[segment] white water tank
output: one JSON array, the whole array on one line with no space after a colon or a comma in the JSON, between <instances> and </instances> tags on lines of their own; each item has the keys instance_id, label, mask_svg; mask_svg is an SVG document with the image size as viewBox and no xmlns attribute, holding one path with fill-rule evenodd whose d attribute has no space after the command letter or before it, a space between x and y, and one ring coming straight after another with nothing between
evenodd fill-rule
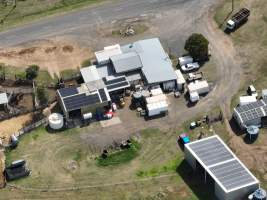
<instances>
[{"instance_id":1,"label":"white water tank","mask_svg":"<svg viewBox=\"0 0 267 200\"><path fill-rule=\"evenodd\" d=\"M92 119L93 115L90 111L89 113L87 113L83 114L83 119L86 120Z\"/></svg>"},{"instance_id":2,"label":"white water tank","mask_svg":"<svg viewBox=\"0 0 267 200\"><path fill-rule=\"evenodd\" d=\"M53 130L57 130L62 128L64 124L64 120L62 115L58 113L52 113L48 118L50 128L55 129Z\"/></svg>"}]
</instances>

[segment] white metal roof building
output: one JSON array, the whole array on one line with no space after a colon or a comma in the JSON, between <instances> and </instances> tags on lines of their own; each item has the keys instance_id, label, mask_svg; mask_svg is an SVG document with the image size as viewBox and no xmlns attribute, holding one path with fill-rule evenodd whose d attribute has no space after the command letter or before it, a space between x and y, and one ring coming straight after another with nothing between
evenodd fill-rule
<instances>
[{"instance_id":1,"label":"white metal roof building","mask_svg":"<svg viewBox=\"0 0 267 200\"><path fill-rule=\"evenodd\" d=\"M195 170L199 163L205 171L214 180L215 192L216 197L220 200L240 200L253 192L259 188L259 182L257 179L236 156L230 149L222 140L219 136L216 135L186 144L185 145L185 158L190 165Z\"/></svg>"},{"instance_id":2,"label":"white metal roof building","mask_svg":"<svg viewBox=\"0 0 267 200\"><path fill-rule=\"evenodd\" d=\"M92 82L90 81L95 81L101 79L95 65L92 65L92 66L81 68L80 71L83 79L85 83Z\"/></svg>"},{"instance_id":3,"label":"white metal roof building","mask_svg":"<svg viewBox=\"0 0 267 200\"><path fill-rule=\"evenodd\" d=\"M104 50L99 51L95 52L95 55L98 63L101 64L105 64L109 62L111 56L118 55L122 53L121 48L119 44L116 44L116 45L104 47Z\"/></svg>"},{"instance_id":4,"label":"white metal roof building","mask_svg":"<svg viewBox=\"0 0 267 200\"><path fill-rule=\"evenodd\" d=\"M123 53L132 52L137 52L140 57L143 66L142 68L142 72L144 75L148 84L160 83L163 82L176 80L176 75L172 67L172 63L168 55L164 50L158 38L153 38L151 39L141 40L125 46L121 47Z\"/></svg>"},{"instance_id":5,"label":"white metal roof building","mask_svg":"<svg viewBox=\"0 0 267 200\"><path fill-rule=\"evenodd\" d=\"M267 117L267 99L263 99L255 102L240 106L234 108L233 116L241 129L245 129L249 126L254 126L261 127L262 125L262 119L266 117Z\"/></svg>"}]
</instances>

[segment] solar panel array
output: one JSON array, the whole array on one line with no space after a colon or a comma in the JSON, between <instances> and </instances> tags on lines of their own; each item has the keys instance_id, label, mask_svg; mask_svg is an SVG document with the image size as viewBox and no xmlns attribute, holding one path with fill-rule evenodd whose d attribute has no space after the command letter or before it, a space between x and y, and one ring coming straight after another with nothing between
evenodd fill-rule
<instances>
[{"instance_id":1,"label":"solar panel array","mask_svg":"<svg viewBox=\"0 0 267 200\"><path fill-rule=\"evenodd\" d=\"M100 89L99 92L100 98L101 96L102 101L107 101L108 100L104 89Z\"/></svg>"},{"instance_id":2,"label":"solar panel array","mask_svg":"<svg viewBox=\"0 0 267 200\"><path fill-rule=\"evenodd\" d=\"M241 112L245 112L250 110L264 106L264 103L261 101L258 101L254 102L244 105L236 107L236 110L241 113Z\"/></svg>"},{"instance_id":3,"label":"solar panel array","mask_svg":"<svg viewBox=\"0 0 267 200\"><path fill-rule=\"evenodd\" d=\"M196 158L210 174L213 177L215 177L215 180L221 184L227 191L250 184L256 183L257 179L251 175L245 167L241 163L226 146L219 138L217 135L212 137L201 140L192 143L186 144L186 148L190 150Z\"/></svg>"},{"instance_id":4,"label":"solar panel array","mask_svg":"<svg viewBox=\"0 0 267 200\"><path fill-rule=\"evenodd\" d=\"M222 164L218 166L211 167L210 170L228 191L234 188L254 182L255 180L246 170L237 160L232 160L232 161Z\"/></svg>"},{"instance_id":5,"label":"solar panel array","mask_svg":"<svg viewBox=\"0 0 267 200\"><path fill-rule=\"evenodd\" d=\"M58 90L61 96L64 97L65 97L73 95L78 94L78 92L77 88L71 87L69 88L62 88Z\"/></svg>"},{"instance_id":6,"label":"solar panel array","mask_svg":"<svg viewBox=\"0 0 267 200\"><path fill-rule=\"evenodd\" d=\"M234 157L217 138L211 138L213 139L206 140L202 142L198 143L194 143L190 145L190 147L198 156L205 165L208 166L221 162L225 160L231 159Z\"/></svg>"},{"instance_id":7,"label":"solar panel array","mask_svg":"<svg viewBox=\"0 0 267 200\"><path fill-rule=\"evenodd\" d=\"M246 105L236 107L236 110L240 116L244 124L246 124L246 122L248 122L252 120L261 118L266 116L267 114L267 109L266 102L262 100L256 102L250 103Z\"/></svg>"},{"instance_id":8,"label":"solar panel array","mask_svg":"<svg viewBox=\"0 0 267 200\"><path fill-rule=\"evenodd\" d=\"M123 77L119 77L111 80L105 80L105 83L108 90L110 92L118 90L129 87L130 85L128 81L124 75Z\"/></svg>"},{"instance_id":9,"label":"solar panel array","mask_svg":"<svg viewBox=\"0 0 267 200\"><path fill-rule=\"evenodd\" d=\"M85 106L89 106L98 103L102 102L101 101L99 97L98 93L93 94L89 95L81 94L69 97L64 98L63 100L67 111L70 111L79 109Z\"/></svg>"},{"instance_id":10,"label":"solar panel array","mask_svg":"<svg viewBox=\"0 0 267 200\"><path fill-rule=\"evenodd\" d=\"M108 90L113 90L117 88L126 87L124 86L129 86L129 83L127 82L122 82L120 83L109 85L107 87Z\"/></svg>"},{"instance_id":11,"label":"solar panel array","mask_svg":"<svg viewBox=\"0 0 267 200\"><path fill-rule=\"evenodd\" d=\"M261 109L262 108L254 108L256 109L249 110L245 112L241 113L240 114L241 117L244 122L249 121L255 119L261 118L261 117L265 116L265 115Z\"/></svg>"}]
</instances>

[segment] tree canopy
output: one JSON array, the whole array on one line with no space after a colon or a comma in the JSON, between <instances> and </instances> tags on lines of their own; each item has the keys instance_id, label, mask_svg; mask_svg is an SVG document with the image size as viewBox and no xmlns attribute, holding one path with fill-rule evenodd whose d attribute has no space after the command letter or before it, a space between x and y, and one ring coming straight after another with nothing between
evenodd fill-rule
<instances>
[{"instance_id":1,"label":"tree canopy","mask_svg":"<svg viewBox=\"0 0 267 200\"><path fill-rule=\"evenodd\" d=\"M35 65L30 65L26 70L26 77L28 80L32 80L37 77L39 69L39 66Z\"/></svg>"},{"instance_id":2,"label":"tree canopy","mask_svg":"<svg viewBox=\"0 0 267 200\"><path fill-rule=\"evenodd\" d=\"M201 34L195 33L193 33L187 40L185 44L185 50L187 50L194 59L194 60L201 61L207 60L208 56L208 47L209 43L207 39Z\"/></svg>"}]
</instances>

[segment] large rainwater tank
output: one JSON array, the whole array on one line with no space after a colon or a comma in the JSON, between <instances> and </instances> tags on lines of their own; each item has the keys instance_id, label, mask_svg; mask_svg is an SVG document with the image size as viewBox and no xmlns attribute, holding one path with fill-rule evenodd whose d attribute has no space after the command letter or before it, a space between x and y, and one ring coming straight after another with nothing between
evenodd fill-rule
<instances>
[{"instance_id":1,"label":"large rainwater tank","mask_svg":"<svg viewBox=\"0 0 267 200\"><path fill-rule=\"evenodd\" d=\"M266 200L266 191L264 189L260 188L258 189L254 192L254 196L253 200Z\"/></svg>"},{"instance_id":2,"label":"large rainwater tank","mask_svg":"<svg viewBox=\"0 0 267 200\"><path fill-rule=\"evenodd\" d=\"M254 139L257 138L257 137L259 133L259 128L256 126L251 126L247 127L247 135L250 139Z\"/></svg>"},{"instance_id":3,"label":"large rainwater tank","mask_svg":"<svg viewBox=\"0 0 267 200\"><path fill-rule=\"evenodd\" d=\"M52 113L48 118L50 128L55 129L53 130L57 130L62 128L64 124L64 120L62 115L58 113Z\"/></svg>"}]
</instances>

